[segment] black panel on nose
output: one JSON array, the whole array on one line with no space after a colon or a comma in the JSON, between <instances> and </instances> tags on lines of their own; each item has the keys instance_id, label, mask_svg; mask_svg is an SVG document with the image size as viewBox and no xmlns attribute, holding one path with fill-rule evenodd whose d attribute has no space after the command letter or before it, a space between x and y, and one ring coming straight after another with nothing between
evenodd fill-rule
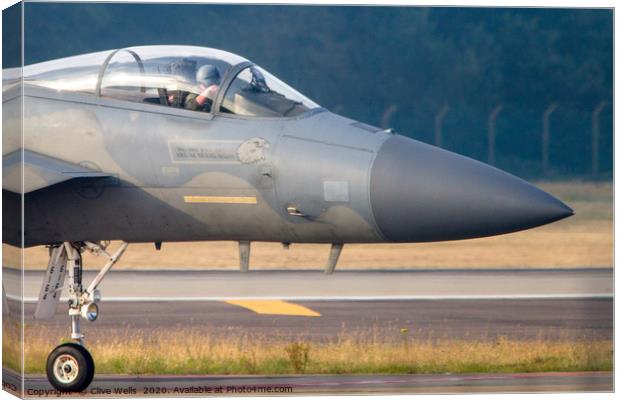
<instances>
[{"instance_id":1,"label":"black panel on nose","mask_svg":"<svg viewBox=\"0 0 620 400\"><path fill-rule=\"evenodd\" d=\"M559 200L521 179L478 161L398 135L387 140L380 149L371 170L370 189L371 206L378 226L386 240L397 242L421 242L463 239L487 236L517 231L549 223L572 215L573 211Z\"/></svg>"}]
</instances>

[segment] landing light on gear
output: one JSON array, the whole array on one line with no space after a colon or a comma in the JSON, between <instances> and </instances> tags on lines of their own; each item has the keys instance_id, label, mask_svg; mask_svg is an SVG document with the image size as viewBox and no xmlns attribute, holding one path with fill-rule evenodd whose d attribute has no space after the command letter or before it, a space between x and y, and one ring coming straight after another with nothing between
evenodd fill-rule
<instances>
[{"instance_id":1,"label":"landing light on gear","mask_svg":"<svg viewBox=\"0 0 620 400\"><path fill-rule=\"evenodd\" d=\"M93 322L97 319L99 312L99 310L97 304L93 302L94 303L88 303L81 306L81 308L80 312L81 316L91 322Z\"/></svg>"}]
</instances>

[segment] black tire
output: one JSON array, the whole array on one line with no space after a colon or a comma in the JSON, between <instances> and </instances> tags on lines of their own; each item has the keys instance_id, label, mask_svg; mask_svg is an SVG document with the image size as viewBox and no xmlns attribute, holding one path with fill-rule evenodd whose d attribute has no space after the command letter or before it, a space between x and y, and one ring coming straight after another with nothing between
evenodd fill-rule
<instances>
[{"instance_id":1,"label":"black tire","mask_svg":"<svg viewBox=\"0 0 620 400\"><path fill-rule=\"evenodd\" d=\"M55 348L48 357L46 367L47 378L52 386L60 391L71 392L80 392L86 389L93 379L95 371L93 358L87 350L82 346L75 343L66 343Z\"/></svg>"}]
</instances>

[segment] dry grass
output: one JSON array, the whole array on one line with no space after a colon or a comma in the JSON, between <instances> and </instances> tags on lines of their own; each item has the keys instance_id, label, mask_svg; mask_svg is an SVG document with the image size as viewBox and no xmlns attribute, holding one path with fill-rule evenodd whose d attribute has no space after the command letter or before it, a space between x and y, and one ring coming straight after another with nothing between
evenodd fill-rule
<instances>
[{"instance_id":1,"label":"dry grass","mask_svg":"<svg viewBox=\"0 0 620 400\"><path fill-rule=\"evenodd\" d=\"M21 349L22 345L21 336L21 323L10 316L3 316L2 321L2 364L9 367L15 371L21 371L21 364L22 360L21 355Z\"/></svg>"},{"instance_id":2,"label":"dry grass","mask_svg":"<svg viewBox=\"0 0 620 400\"><path fill-rule=\"evenodd\" d=\"M547 226L516 233L488 238L449 242L418 244L370 244L345 246L338 265L338 269L355 268L425 268L468 267L566 267L611 266L613 262L613 186L609 183L593 183L568 182L564 183L540 183L539 186L562 199L576 211L575 216ZM120 263L115 268L135 269L144 268L238 268L238 257L236 244L232 242L195 242L191 243L164 243L162 251L155 251L153 244L132 244ZM289 250L284 250L279 243L253 243L251 265L252 269L283 268L322 268L326 261L329 250L328 245L293 244ZM44 268L47 263L47 250L41 246L25 250L25 268ZM19 250L3 245L5 265L19 266ZM86 268L100 268L105 261L101 258L85 255Z\"/></svg>"},{"instance_id":3,"label":"dry grass","mask_svg":"<svg viewBox=\"0 0 620 400\"><path fill-rule=\"evenodd\" d=\"M403 336L402 341L394 343L372 335L351 333L343 334L330 342L314 343L300 341L288 342L230 332L226 334L206 334L197 331L174 329L151 332L148 336L130 331L91 342L88 346L97 362L97 373L132 374L276 374L439 373L574 371L589 371L612 370L613 350L612 341L567 341L515 341L502 338L494 341L416 340ZM45 332L26 329L25 373L42 373L48 353L54 344ZM7 341L15 341L15 331L6 331L3 337L4 364L12 368L18 358L14 346L6 345Z\"/></svg>"}]
</instances>

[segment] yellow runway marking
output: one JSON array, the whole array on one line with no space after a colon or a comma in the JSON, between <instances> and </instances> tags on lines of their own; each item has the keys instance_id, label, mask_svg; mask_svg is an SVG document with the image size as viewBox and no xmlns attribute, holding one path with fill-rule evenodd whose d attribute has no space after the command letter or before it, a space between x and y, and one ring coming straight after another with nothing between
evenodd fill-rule
<instances>
[{"instance_id":1,"label":"yellow runway marking","mask_svg":"<svg viewBox=\"0 0 620 400\"><path fill-rule=\"evenodd\" d=\"M228 300L226 303L246 308L259 314L283 315L296 316L313 316L311 317L321 316L321 314L304 306L279 300Z\"/></svg>"},{"instance_id":2,"label":"yellow runway marking","mask_svg":"<svg viewBox=\"0 0 620 400\"><path fill-rule=\"evenodd\" d=\"M185 203L208 203L231 204L257 204L257 200L256 197L228 196L184 196Z\"/></svg>"}]
</instances>

